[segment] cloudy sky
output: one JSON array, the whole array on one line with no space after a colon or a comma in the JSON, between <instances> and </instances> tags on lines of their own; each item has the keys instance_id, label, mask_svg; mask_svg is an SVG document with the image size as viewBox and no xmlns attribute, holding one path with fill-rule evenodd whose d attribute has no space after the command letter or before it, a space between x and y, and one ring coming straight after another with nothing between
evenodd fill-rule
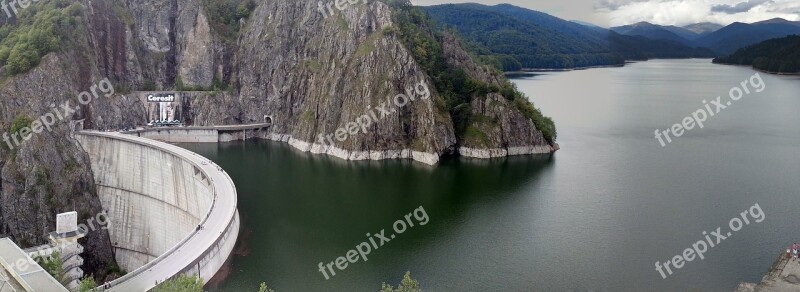
<instances>
[{"instance_id":1,"label":"cloudy sky","mask_svg":"<svg viewBox=\"0 0 800 292\"><path fill-rule=\"evenodd\" d=\"M735 22L754 22L779 17L795 21L800 21L800 0L465 0L411 0L416 5L428 5L471 2L490 5L502 3L507 3L543 12L569 20L581 20L604 26L615 26L645 21L665 25L684 25L702 22L713 22L725 25Z\"/></svg>"}]
</instances>

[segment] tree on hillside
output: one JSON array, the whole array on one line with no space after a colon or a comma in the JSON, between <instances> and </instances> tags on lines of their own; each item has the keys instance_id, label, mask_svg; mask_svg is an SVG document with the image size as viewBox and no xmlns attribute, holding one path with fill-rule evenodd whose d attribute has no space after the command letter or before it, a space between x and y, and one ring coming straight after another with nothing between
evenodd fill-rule
<instances>
[{"instance_id":1,"label":"tree on hillside","mask_svg":"<svg viewBox=\"0 0 800 292\"><path fill-rule=\"evenodd\" d=\"M420 292L422 291L419 284L417 280L411 279L410 272L406 272L404 277L400 284L396 289L386 283L382 283L382 287L380 292Z\"/></svg>"},{"instance_id":2,"label":"tree on hillside","mask_svg":"<svg viewBox=\"0 0 800 292\"><path fill-rule=\"evenodd\" d=\"M84 277L80 282L80 285L78 291L81 292L88 292L97 287L97 285L93 277L89 276L86 276L88 277Z\"/></svg>"},{"instance_id":3,"label":"tree on hillside","mask_svg":"<svg viewBox=\"0 0 800 292\"><path fill-rule=\"evenodd\" d=\"M63 261L61 260L61 256L59 252L55 252L48 257L38 258L36 260L39 265L52 276L56 279L62 279L64 275L63 265Z\"/></svg>"},{"instance_id":4,"label":"tree on hillside","mask_svg":"<svg viewBox=\"0 0 800 292\"><path fill-rule=\"evenodd\" d=\"M259 289L259 292L275 292L275 290L271 289L267 286L265 282L262 282Z\"/></svg>"},{"instance_id":5,"label":"tree on hillside","mask_svg":"<svg viewBox=\"0 0 800 292\"><path fill-rule=\"evenodd\" d=\"M203 292L203 282L199 277L195 276L182 275L175 278L166 281L160 284L153 289L154 292Z\"/></svg>"},{"instance_id":6,"label":"tree on hillside","mask_svg":"<svg viewBox=\"0 0 800 292\"><path fill-rule=\"evenodd\" d=\"M795 35L782 38L773 39L741 49L729 56L714 59L714 63L725 64L752 65L755 69L778 73L800 73L800 36Z\"/></svg>"}]
</instances>

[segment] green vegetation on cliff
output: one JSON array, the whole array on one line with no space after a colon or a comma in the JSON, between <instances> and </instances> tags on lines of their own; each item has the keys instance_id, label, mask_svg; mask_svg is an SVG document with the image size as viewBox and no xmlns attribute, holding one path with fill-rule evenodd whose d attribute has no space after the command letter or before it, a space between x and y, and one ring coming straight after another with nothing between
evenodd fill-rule
<instances>
[{"instance_id":1,"label":"green vegetation on cliff","mask_svg":"<svg viewBox=\"0 0 800 292\"><path fill-rule=\"evenodd\" d=\"M175 278L165 281L154 288L152 291L157 292L203 292L203 283L199 277L195 276L190 276L182 274Z\"/></svg>"},{"instance_id":2,"label":"green vegetation on cliff","mask_svg":"<svg viewBox=\"0 0 800 292\"><path fill-rule=\"evenodd\" d=\"M63 264L60 253L55 252L48 258L37 258L36 260L39 265L52 276L57 279L62 279L64 275Z\"/></svg>"},{"instance_id":3,"label":"green vegetation on cliff","mask_svg":"<svg viewBox=\"0 0 800 292\"><path fill-rule=\"evenodd\" d=\"M418 281L411 278L410 272L406 272L403 279L396 289L386 283L382 283L382 287L380 292L422 292Z\"/></svg>"},{"instance_id":4,"label":"green vegetation on cliff","mask_svg":"<svg viewBox=\"0 0 800 292\"><path fill-rule=\"evenodd\" d=\"M255 0L203 0L202 2L206 9L208 14L209 22L218 34L229 40L235 39L241 26L240 20L248 18L256 6Z\"/></svg>"},{"instance_id":5,"label":"green vegetation on cliff","mask_svg":"<svg viewBox=\"0 0 800 292\"><path fill-rule=\"evenodd\" d=\"M79 292L87 292L91 291L97 287L97 283L95 281L93 277L85 277L80 281L80 285L78 289Z\"/></svg>"},{"instance_id":6,"label":"green vegetation on cliff","mask_svg":"<svg viewBox=\"0 0 800 292\"><path fill-rule=\"evenodd\" d=\"M18 133L21 129L30 127L32 123L32 121L28 116L24 115L20 115L16 116L14 120L12 122L9 131L12 135Z\"/></svg>"},{"instance_id":7,"label":"green vegetation on cliff","mask_svg":"<svg viewBox=\"0 0 800 292\"><path fill-rule=\"evenodd\" d=\"M0 28L0 65L8 76L26 72L38 65L42 57L51 52L57 52L78 33L85 31L82 27L82 9L81 4L65 0L54 0L32 4L17 15L16 23L4 23Z\"/></svg>"},{"instance_id":8,"label":"green vegetation on cliff","mask_svg":"<svg viewBox=\"0 0 800 292\"><path fill-rule=\"evenodd\" d=\"M725 64L750 65L757 69L769 72L780 73L791 73L795 74L800 73L800 36L796 35L786 37L768 40L739 50L732 55L714 59L714 63Z\"/></svg>"},{"instance_id":9,"label":"green vegetation on cliff","mask_svg":"<svg viewBox=\"0 0 800 292\"><path fill-rule=\"evenodd\" d=\"M436 30L429 17L422 9L412 6L408 0L386 1L391 4L394 10L395 22L398 28L400 37L420 65L432 79L436 88L445 100L441 110L447 111L452 117L456 135L462 142L471 132L468 127L473 121L470 112L470 105L474 98L492 93L500 94L513 103L525 116L533 121L537 129L541 130L546 140L553 144L557 138L556 128L552 120L544 115L528 101L527 97L516 89L514 85L508 80L503 80L504 84L501 88L469 77L462 68L455 68L447 63L442 46L443 32Z\"/></svg>"}]
</instances>

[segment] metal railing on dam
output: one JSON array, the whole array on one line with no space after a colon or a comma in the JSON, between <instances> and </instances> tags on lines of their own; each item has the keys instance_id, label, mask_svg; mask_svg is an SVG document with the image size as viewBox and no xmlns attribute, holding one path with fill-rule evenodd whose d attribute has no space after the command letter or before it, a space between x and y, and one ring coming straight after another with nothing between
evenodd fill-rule
<instances>
[{"instance_id":1,"label":"metal railing on dam","mask_svg":"<svg viewBox=\"0 0 800 292\"><path fill-rule=\"evenodd\" d=\"M121 267L131 272L111 282L99 285L96 291L147 291L163 281L181 274L199 275L206 283L220 269L232 251L238 236L240 222L237 206L237 192L232 180L222 168L200 155L176 146L148 139L112 132L84 132L75 133L76 138L89 155L100 201L109 214L109 232L117 261Z\"/></svg>"}]
</instances>

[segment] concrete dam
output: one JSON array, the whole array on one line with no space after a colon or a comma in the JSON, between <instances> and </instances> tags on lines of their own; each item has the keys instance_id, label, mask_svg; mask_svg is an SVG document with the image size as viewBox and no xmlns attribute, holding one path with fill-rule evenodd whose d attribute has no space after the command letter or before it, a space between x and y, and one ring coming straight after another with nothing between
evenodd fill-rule
<instances>
[{"instance_id":1,"label":"concrete dam","mask_svg":"<svg viewBox=\"0 0 800 292\"><path fill-rule=\"evenodd\" d=\"M91 158L91 165L101 202L109 217L109 232L116 259L120 266L130 272L119 279L100 285L99 291L146 291L164 281L180 274L198 275L206 282L217 273L232 252L239 233L240 220L237 208L237 195L235 187L227 173L214 163L199 155L176 146L144 138L117 133L103 132L79 132L74 135Z\"/></svg>"}]
</instances>

